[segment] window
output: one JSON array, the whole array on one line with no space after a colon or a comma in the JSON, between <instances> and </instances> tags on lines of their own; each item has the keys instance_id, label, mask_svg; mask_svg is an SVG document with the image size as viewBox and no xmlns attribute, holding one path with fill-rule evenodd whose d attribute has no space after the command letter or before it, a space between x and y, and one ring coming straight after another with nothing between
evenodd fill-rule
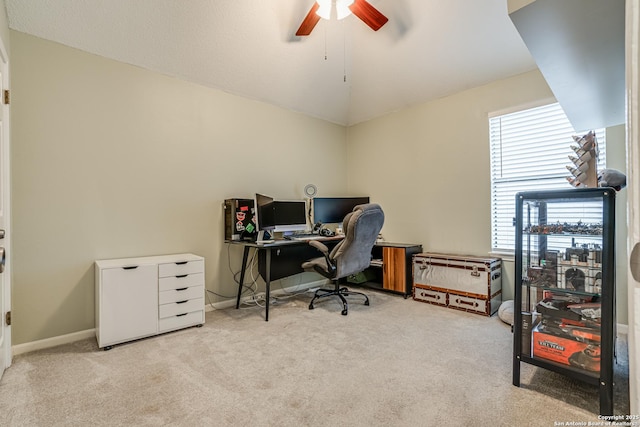
<instances>
[{"instance_id":1,"label":"window","mask_svg":"<svg viewBox=\"0 0 640 427\"><path fill-rule=\"evenodd\" d=\"M568 156L576 156L571 146L576 144L573 140L572 135L582 136L589 131L575 131L558 103L538 107L489 118L490 134L491 180L492 250L496 252L513 252L515 241L515 230L513 224L515 213L515 194L522 191L561 189L572 188L565 178L571 175L566 166L573 165ZM606 167L605 129L595 130L599 150L598 171ZM583 219L576 217L576 222Z\"/></svg>"}]
</instances>

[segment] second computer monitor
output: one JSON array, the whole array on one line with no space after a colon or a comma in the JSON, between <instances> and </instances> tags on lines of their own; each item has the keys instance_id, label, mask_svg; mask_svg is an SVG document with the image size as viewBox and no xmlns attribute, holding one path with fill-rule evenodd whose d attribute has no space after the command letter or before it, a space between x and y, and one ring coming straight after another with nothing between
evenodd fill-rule
<instances>
[{"instance_id":1,"label":"second computer monitor","mask_svg":"<svg viewBox=\"0 0 640 427\"><path fill-rule=\"evenodd\" d=\"M282 232L303 231L307 230L306 209L306 205L305 201L281 201L275 200L258 208L259 226L260 230L265 230L275 232Z\"/></svg>"},{"instance_id":2,"label":"second computer monitor","mask_svg":"<svg viewBox=\"0 0 640 427\"><path fill-rule=\"evenodd\" d=\"M369 203L369 197L322 197L313 199L313 217L314 223L328 224L333 223L342 223L345 216L352 211L355 206Z\"/></svg>"}]
</instances>

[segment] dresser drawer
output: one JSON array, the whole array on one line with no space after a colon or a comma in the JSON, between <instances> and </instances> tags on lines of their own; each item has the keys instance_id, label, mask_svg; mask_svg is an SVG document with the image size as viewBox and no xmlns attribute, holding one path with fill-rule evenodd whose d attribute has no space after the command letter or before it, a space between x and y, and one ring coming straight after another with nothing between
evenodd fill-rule
<instances>
[{"instance_id":1,"label":"dresser drawer","mask_svg":"<svg viewBox=\"0 0 640 427\"><path fill-rule=\"evenodd\" d=\"M184 314L171 316L169 317L159 319L159 331L164 332L187 327L200 324L204 324L204 310L200 310Z\"/></svg>"},{"instance_id":2,"label":"dresser drawer","mask_svg":"<svg viewBox=\"0 0 640 427\"><path fill-rule=\"evenodd\" d=\"M431 289L427 287L423 287L416 285L414 288L414 300L418 301L427 302L433 304L445 306L447 305L447 293L436 290Z\"/></svg>"},{"instance_id":3,"label":"dresser drawer","mask_svg":"<svg viewBox=\"0 0 640 427\"><path fill-rule=\"evenodd\" d=\"M197 273L204 273L204 260L198 260L196 261L190 261L165 263L159 264L159 277L179 276L181 275Z\"/></svg>"},{"instance_id":4,"label":"dresser drawer","mask_svg":"<svg viewBox=\"0 0 640 427\"><path fill-rule=\"evenodd\" d=\"M487 307L487 300L473 297L453 294L449 294L449 307L455 308L467 311L485 314L488 310Z\"/></svg>"},{"instance_id":5,"label":"dresser drawer","mask_svg":"<svg viewBox=\"0 0 640 427\"><path fill-rule=\"evenodd\" d=\"M204 309L204 297L183 301L159 305L159 317L160 319L172 316L188 313L193 311L202 310Z\"/></svg>"},{"instance_id":6,"label":"dresser drawer","mask_svg":"<svg viewBox=\"0 0 640 427\"><path fill-rule=\"evenodd\" d=\"M203 298L204 292L204 286L191 286L193 287L188 287L163 291L159 292L159 304L165 304L172 303L194 299Z\"/></svg>"},{"instance_id":7,"label":"dresser drawer","mask_svg":"<svg viewBox=\"0 0 640 427\"><path fill-rule=\"evenodd\" d=\"M163 291L186 288L196 286L204 286L204 273L196 273L194 274L189 274L177 276L165 277L161 277L158 281L159 291Z\"/></svg>"}]
</instances>

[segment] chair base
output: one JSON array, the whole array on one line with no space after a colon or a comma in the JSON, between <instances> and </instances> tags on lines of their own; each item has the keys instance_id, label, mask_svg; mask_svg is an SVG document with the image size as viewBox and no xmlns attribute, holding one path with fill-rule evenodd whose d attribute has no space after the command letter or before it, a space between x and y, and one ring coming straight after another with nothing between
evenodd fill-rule
<instances>
[{"instance_id":1,"label":"chair base","mask_svg":"<svg viewBox=\"0 0 640 427\"><path fill-rule=\"evenodd\" d=\"M352 295L362 295L365 299L364 305L369 306L369 299L367 295L361 292L352 291L345 287L340 287L336 281L334 289L319 289L315 291L314 296L311 301L309 305L310 310L314 309L314 303L315 301L326 297L335 296L339 297L341 299L343 306L342 315L348 315L348 303L345 297Z\"/></svg>"}]
</instances>

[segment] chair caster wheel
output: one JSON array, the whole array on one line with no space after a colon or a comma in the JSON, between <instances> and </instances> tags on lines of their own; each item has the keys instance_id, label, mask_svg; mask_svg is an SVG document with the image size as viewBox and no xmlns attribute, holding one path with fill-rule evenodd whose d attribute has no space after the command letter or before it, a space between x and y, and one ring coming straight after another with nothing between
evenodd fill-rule
<instances>
[{"instance_id":1,"label":"chair caster wheel","mask_svg":"<svg viewBox=\"0 0 640 427\"><path fill-rule=\"evenodd\" d=\"M314 309L314 305L312 304L309 305L309 310L313 310Z\"/></svg>"},{"instance_id":2,"label":"chair caster wheel","mask_svg":"<svg viewBox=\"0 0 640 427\"><path fill-rule=\"evenodd\" d=\"M348 313L349 312L345 309L346 310L342 310L341 314L346 316Z\"/></svg>"},{"instance_id":3,"label":"chair caster wheel","mask_svg":"<svg viewBox=\"0 0 640 427\"><path fill-rule=\"evenodd\" d=\"M370 305L369 300L366 300L364 303L365 306L369 306Z\"/></svg>"}]
</instances>

